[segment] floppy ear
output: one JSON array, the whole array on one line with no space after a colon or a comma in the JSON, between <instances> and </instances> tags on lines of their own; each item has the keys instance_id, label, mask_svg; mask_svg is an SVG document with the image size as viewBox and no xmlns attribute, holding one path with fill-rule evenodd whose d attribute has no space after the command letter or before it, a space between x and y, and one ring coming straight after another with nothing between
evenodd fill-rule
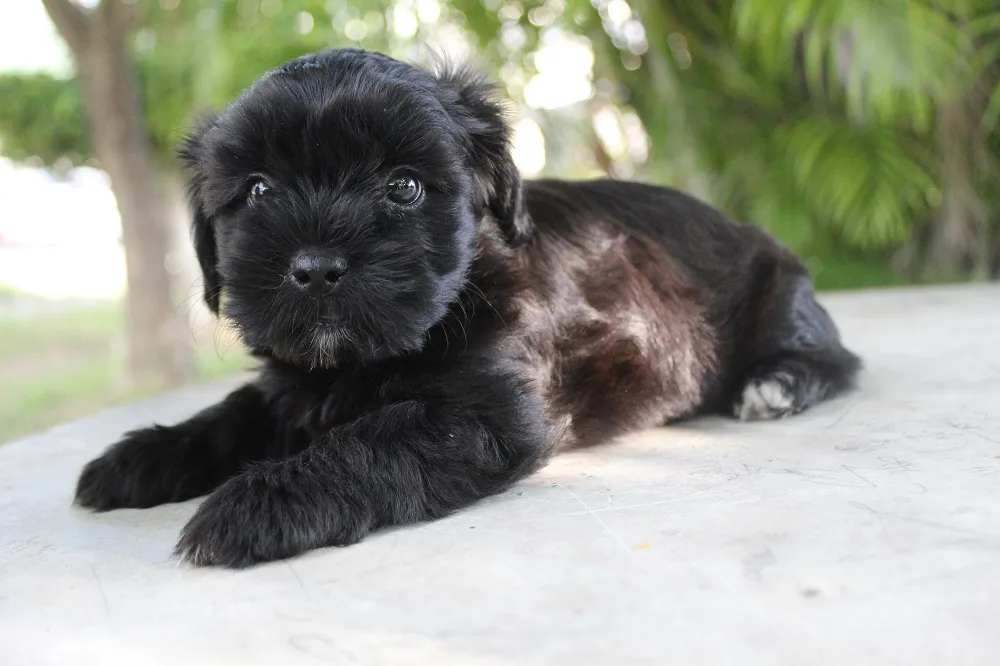
<instances>
[{"instance_id":1,"label":"floppy ear","mask_svg":"<svg viewBox=\"0 0 1000 666\"><path fill-rule=\"evenodd\" d=\"M437 69L435 76L444 87L458 96L445 107L468 134L467 157L472 167L477 204L490 212L510 245L520 245L531 237L532 221L524 206L521 176L513 160L510 149L511 131L506 119L505 106L497 98L497 85L469 66L457 67L442 62Z\"/></svg>"},{"instance_id":2,"label":"floppy ear","mask_svg":"<svg viewBox=\"0 0 1000 666\"><path fill-rule=\"evenodd\" d=\"M204 298L209 307L215 314L219 314L221 283L217 268L217 260L214 221L212 217L206 214L202 196L204 176L203 170L204 136L214 126L216 115L207 115L199 121L189 136L184 139L178 150L178 157L189 173L188 188L190 204L193 211L192 232L193 243L203 276L204 284Z\"/></svg>"}]
</instances>

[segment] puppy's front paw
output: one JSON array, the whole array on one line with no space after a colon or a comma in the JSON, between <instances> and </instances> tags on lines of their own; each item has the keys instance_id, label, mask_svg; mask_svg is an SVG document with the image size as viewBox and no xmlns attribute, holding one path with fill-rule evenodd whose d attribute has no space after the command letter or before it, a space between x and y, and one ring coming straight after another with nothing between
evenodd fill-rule
<instances>
[{"instance_id":1,"label":"puppy's front paw","mask_svg":"<svg viewBox=\"0 0 1000 666\"><path fill-rule=\"evenodd\" d=\"M187 469L179 450L184 438L173 428L156 426L127 433L123 440L108 449L103 455L87 464L80 475L76 488L75 502L81 506L98 511L105 511L120 508L145 508L168 502L184 500L199 494L197 470Z\"/></svg>"},{"instance_id":2,"label":"puppy's front paw","mask_svg":"<svg viewBox=\"0 0 1000 666\"><path fill-rule=\"evenodd\" d=\"M330 495L329 489L307 475L297 474L292 467L294 461L260 463L224 483L200 507L182 531L174 555L196 566L216 566L241 568L264 562L288 558L316 548L332 545L347 545L360 540L371 527L371 518L365 515L348 513L346 504Z\"/></svg>"},{"instance_id":3,"label":"puppy's front paw","mask_svg":"<svg viewBox=\"0 0 1000 666\"><path fill-rule=\"evenodd\" d=\"M734 406L734 416L744 421L777 419L792 415L795 411L794 377L785 372L778 371L750 379L745 385L741 394Z\"/></svg>"}]
</instances>

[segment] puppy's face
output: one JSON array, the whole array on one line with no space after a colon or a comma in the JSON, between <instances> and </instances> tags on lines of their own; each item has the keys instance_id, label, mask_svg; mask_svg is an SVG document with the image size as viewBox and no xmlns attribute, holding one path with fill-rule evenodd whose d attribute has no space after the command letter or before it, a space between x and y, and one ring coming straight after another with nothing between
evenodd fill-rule
<instances>
[{"instance_id":1,"label":"puppy's face","mask_svg":"<svg viewBox=\"0 0 1000 666\"><path fill-rule=\"evenodd\" d=\"M525 240L531 225L520 206L520 181L507 149L508 129L487 83L465 71L433 75L380 55L352 49L330 51L291 62L257 81L226 110L206 121L186 142L180 154L192 173L191 188L195 211L194 240L205 278L207 302L218 312L221 292L225 312L250 347L307 367L331 367L344 360L377 361L420 348L428 330L442 318L463 289L483 217L493 217L512 244Z\"/></svg>"}]
</instances>

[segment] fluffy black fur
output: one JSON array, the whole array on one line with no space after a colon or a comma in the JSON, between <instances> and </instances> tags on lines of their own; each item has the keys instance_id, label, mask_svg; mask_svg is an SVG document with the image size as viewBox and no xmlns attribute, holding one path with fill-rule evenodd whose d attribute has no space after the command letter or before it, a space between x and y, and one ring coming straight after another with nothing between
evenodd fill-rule
<instances>
[{"instance_id":1,"label":"fluffy black fur","mask_svg":"<svg viewBox=\"0 0 1000 666\"><path fill-rule=\"evenodd\" d=\"M719 409L749 420L792 415L849 387L860 364L842 345L833 322L813 298L811 282L800 261L757 228L737 225L709 207L671 189L623 182L522 182L508 150L509 128L489 83L471 71L451 68L433 74L375 53L345 48L303 57L264 76L221 113L204 119L182 148L182 158L190 169L195 243L210 308L224 313L263 362L258 379L183 423L131 432L82 471L76 502L96 510L152 506L211 493L182 532L176 553L194 564L239 567L295 555L317 547L355 543L376 528L437 518L511 485L561 448L599 443L615 435ZM413 202L399 195L419 191Z\"/></svg>"}]
</instances>

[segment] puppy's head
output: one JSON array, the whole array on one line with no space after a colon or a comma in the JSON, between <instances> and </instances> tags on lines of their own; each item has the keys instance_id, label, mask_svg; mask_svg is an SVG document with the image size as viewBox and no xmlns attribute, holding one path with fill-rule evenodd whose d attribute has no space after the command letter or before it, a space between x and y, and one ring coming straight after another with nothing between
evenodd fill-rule
<instances>
[{"instance_id":1,"label":"puppy's head","mask_svg":"<svg viewBox=\"0 0 1000 666\"><path fill-rule=\"evenodd\" d=\"M434 75L388 57L356 49L338 49L294 60L259 79L225 110L202 121L179 152L191 174L190 189L195 212L194 242L205 280L205 299L216 313L222 307L249 346L291 362L313 367L330 367L345 359L368 361L388 358L420 347L428 330L440 321L463 288L480 224L489 217L512 245L526 241L532 225L521 204L520 177L508 150L509 130L490 84L470 71L446 69Z\"/></svg>"}]
</instances>

